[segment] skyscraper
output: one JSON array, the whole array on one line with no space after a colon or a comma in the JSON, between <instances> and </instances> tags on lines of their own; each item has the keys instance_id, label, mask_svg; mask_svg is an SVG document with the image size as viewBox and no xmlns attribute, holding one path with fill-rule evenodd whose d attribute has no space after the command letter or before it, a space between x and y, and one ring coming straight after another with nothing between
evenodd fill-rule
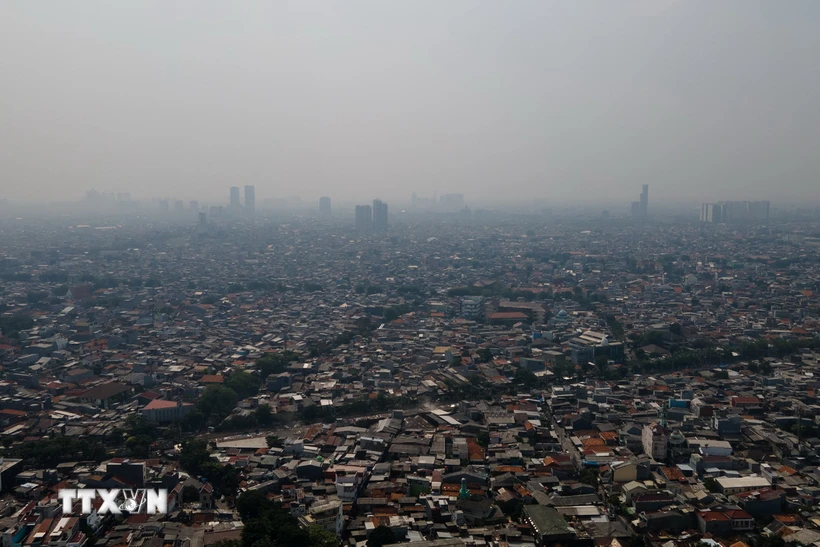
<instances>
[{"instance_id":1,"label":"skyscraper","mask_svg":"<svg viewBox=\"0 0 820 547\"><path fill-rule=\"evenodd\" d=\"M379 200L373 200L373 224L375 231L382 232L387 231L388 227L388 207L386 203Z\"/></svg>"},{"instance_id":2,"label":"skyscraper","mask_svg":"<svg viewBox=\"0 0 820 547\"><path fill-rule=\"evenodd\" d=\"M722 206L717 204L709 203L703 203L701 207L700 220L701 222L710 223L720 223L721 221Z\"/></svg>"},{"instance_id":3,"label":"skyscraper","mask_svg":"<svg viewBox=\"0 0 820 547\"><path fill-rule=\"evenodd\" d=\"M702 222L713 223L739 223L761 221L767 221L769 218L769 213L770 205L768 201L758 201L754 202L746 201L722 201L715 203L704 203L701 208L701 213L700 218Z\"/></svg>"},{"instance_id":4,"label":"skyscraper","mask_svg":"<svg viewBox=\"0 0 820 547\"><path fill-rule=\"evenodd\" d=\"M356 231L363 233L367 233L371 231L373 226L372 209L370 205L358 205L355 209Z\"/></svg>"},{"instance_id":5,"label":"skyscraper","mask_svg":"<svg viewBox=\"0 0 820 547\"><path fill-rule=\"evenodd\" d=\"M640 200L641 216L645 219L648 215L648 184L644 184L642 187L642 191L640 196Z\"/></svg>"},{"instance_id":6,"label":"skyscraper","mask_svg":"<svg viewBox=\"0 0 820 547\"><path fill-rule=\"evenodd\" d=\"M240 208L240 190L238 186L231 186L230 189L230 202L229 206L233 209Z\"/></svg>"},{"instance_id":7,"label":"skyscraper","mask_svg":"<svg viewBox=\"0 0 820 547\"><path fill-rule=\"evenodd\" d=\"M646 219L648 215L648 185L644 184L642 187L642 191L640 195L640 201L636 202L632 202L631 207L631 213L634 218Z\"/></svg>"},{"instance_id":8,"label":"skyscraper","mask_svg":"<svg viewBox=\"0 0 820 547\"><path fill-rule=\"evenodd\" d=\"M320 197L319 202L319 207L320 215L325 216L331 216L331 197Z\"/></svg>"},{"instance_id":9,"label":"skyscraper","mask_svg":"<svg viewBox=\"0 0 820 547\"><path fill-rule=\"evenodd\" d=\"M245 209L248 214L253 214L255 211L255 187L252 185L245 185L244 190L244 194L245 202L244 200Z\"/></svg>"}]
</instances>

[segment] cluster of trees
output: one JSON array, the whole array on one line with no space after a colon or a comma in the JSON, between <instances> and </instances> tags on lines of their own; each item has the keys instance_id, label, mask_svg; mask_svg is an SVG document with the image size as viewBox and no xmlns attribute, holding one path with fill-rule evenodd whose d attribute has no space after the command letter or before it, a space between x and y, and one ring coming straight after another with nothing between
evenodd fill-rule
<instances>
[{"instance_id":1,"label":"cluster of trees","mask_svg":"<svg viewBox=\"0 0 820 547\"><path fill-rule=\"evenodd\" d=\"M0 274L0 280L8 282L29 282L32 280L32 276L30 273L16 272L4 272Z\"/></svg>"},{"instance_id":2,"label":"cluster of trees","mask_svg":"<svg viewBox=\"0 0 820 547\"><path fill-rule=\"evenodd\" d=\"M263 356L256 361L257 370L263 380L272 374L280 374L286 370L290 363L299 360L299 355L291 351L287 350L279 353L270 353Z\"/></svg>"},{"instance_id":3,"label":"cluster of trees","mask_svg":"<svg viewBox=\"0 0 820 547\"><path fill-rule=\"evenodd\" d=\"M184 419L183 424L185 428L194 431L200 431L204 426L217 427L234 409L239 399L237 393L232 389L226 386L212 385L207 388L197 400L193 408Z\"/></svg>"},{"instance_id":4,"label":"cluster of trees","mask_svg":"<svg viewBox=\"0 0 820 547\"><path fill-rule=\"evenodd\" d=\"M26 442L17 447L4 450L4 456L23 459L29 465L40 468L51 468L61 463L69 461L103 461L107 456L107 451L101 443L87 439L72 437L61 436L56 438Z\"/></svg>"},{"instance_id":5,"label":"cluster of trees","mask_svg":"<svg viewBox=\"0 0 820 547\"><path fill-rule=\"evenodd\" d=\"M43 302L49 298L49 292L45 291L37 291L33 290L26 293L26 299L27 303L32 304Z\"/></svg>"},{"instance_id":6,"label":"cluster of trees","mask_svg":"<svg viewBox=\"0 0 820 547\"><path fill-rule=\"evenodd\" d=\"M316 340L312 340L307 342L309 357L313 358L328 354L337 347L349 345L357 335L366 335L373 329L373 324L365 325L358 328L358 332L354 332L346 330L337 335L332 341Z\"/></svg>"},{"instance_id":7,"label":"cluster of trees","mask_svg":"<svg viewBox=\"0 0 820 547\"><path fill-rule=\"evenodd\" d=\"M617 319L614 315L608 314L605 318L606 323L613 335L616 340L624 340L624 327Z\"/></svg>"},{"instance_id":8,"label":"cluster of trees","mask_svg":"<svg viewBox=\"0 0 820 547\"><path fill-rule=\"evenodd\" d=\"M308 545L316 547L337 547L340 542L338 537L320 526L313 526L306 528L300 527L298 520L279 504L273 502L257 491L249 491L244 493L237 499L236 507L244 524L240 547L263 547Z\"/></svg>"},{"instance_id":9,"label":"cluster of trees","mask_svg":"<svg viewBox=\"0 0 820 547\"><path fill-rule=\"evenodd\" d=\"M789 340L777 338L772 341L770 348L768 340L759 340L751 342L744 342L724 348L717 348L707 340L694 341L692 349L677 348L670 356L652 360L640 357L629 365L632 373L642 373L677 370L722 364L732 364L741 361L755 361L767 357L783 358L793 354L802 349L820 349L820 339L814 338L793 339ZM767 364L750 365L750 371L756 367L759 374L772 374L771 366Z\"/></svg>"},{"instance_id":10,"label":"cluster of trees","mask_svg":"<svg viewBox=\"0 0 820 547\"><path fill-rule=\"evenodd\" d=\"M52 283L67 283L69 279L69 275L66 271L58 270L50 270L39 273L39 278L41 282Z\"/></svg>"},{"instance_id":11,"label":"cluster of trees","mask_svg":"<svg viewBox=\"0 0 820 547\"><path fill-rule=\"evenodd\" d=\"M234 497L240 482L239 472L233 466L221 464L210 456L207 441L199 439L191 439L184 442L180 456L180 466L191 475L206 480L212 484L215 496L224 496Z\"/></svg>"},{"instance_id":12,"label":"cluster of trees","mask_svg":"<svg viewBox=\"0 0 820 547\"><path fill-rule=\"evenodd\" d=\"M403 315L413 311L413 308L408 304L402 304L395 306L389 307L384 310L384 318L388 321L392 321L398 318Z\"/></svg>"},{"instance_id":13,"label":"cluster of trees","mask_svg":"<svg viewBox=\"0 0 820 547\"><path fill-rule=\"evenodd\" d=\"M146 420L141 414L135 414L128 417L126 421L126 430L125 445L130 455L139 458L148 458L151 454L151 446L157 439L160 435L159 429L156 423Z\"/></svg>"},{"instance_id":14,"label":"cluster of trees","mask_svg":"<svg viewBox=\"0 0 820 547\"><path fill-rule=\"evenodd\" d=\"M406 396L390 397L383 393L379 393L375 398L365 397L351 402L329 407L321 407L315 404L305 406L299 413L298 417L305 423L313 423L319 421L328 423L333 421L337 418L382 413L390 410L410 407L418 402L414 399Z\"/></svg>"},{"instance_id":15,"label":"cluster of trees","mask_svg":"<svg viewBox=\"0 0 820 547\"><path fill-rule=\"evenodd\" d=\"M183 423L186 429L196 431L201 430L204 426L218 427L231 413L235 408L238 401L257 395L263 380L259 374L242 371L235 371L228 377L223 385L212 385L205 389L195 403L194 407L188 414ZM235 429L241 424L235 424Z\"/></svg>"},{"instance_id":16,"label":"cluster of trees","mask_svg":"<svg viewBox=\"0 0 820 547\"><path fill-rule=\"evenodd\" d=\"M30 315L22 313L16 313L9 316L4 315L0 316L0 332L5 336L11 338L19 338L19 331L31 329L34 325L34 321Z\"/></svg>"}]
</instances>

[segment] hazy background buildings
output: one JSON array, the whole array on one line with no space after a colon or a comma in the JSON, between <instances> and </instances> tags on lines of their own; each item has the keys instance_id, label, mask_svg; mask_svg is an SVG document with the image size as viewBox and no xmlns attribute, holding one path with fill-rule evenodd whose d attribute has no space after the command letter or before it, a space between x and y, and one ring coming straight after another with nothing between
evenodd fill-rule
<instances>
[{"instance_id":1,"label":"hazy background buildings","mask_svg":"<svg viewBox=\"0 0 820 547\"><path fill-rule=\"evenodd\" d=\"M817 203L820 134L819 79L812 53L820 48L818 2L637 0L626 2L524 1L512 4L478 0L391 2L244 2L240 5L213 2L57 2L5 1L0 26L0 64L5 80L0 93L0 197L12 200L75 200L90 188L136 200L167 199L169 211L177 200L224 205L226 187L256 186L259 201L250 208L275 207L296 194L312 207L320 196L332 196L336 203L363 203L376 196L405 208L413 191L421 202L454 193L466 195L468 204L599 203L616 214L616 205L627 212L640 185L652 185L652 215L661 204L688 202L696 216L701 204L738 199Z\"/></svg>"}]
</instances>

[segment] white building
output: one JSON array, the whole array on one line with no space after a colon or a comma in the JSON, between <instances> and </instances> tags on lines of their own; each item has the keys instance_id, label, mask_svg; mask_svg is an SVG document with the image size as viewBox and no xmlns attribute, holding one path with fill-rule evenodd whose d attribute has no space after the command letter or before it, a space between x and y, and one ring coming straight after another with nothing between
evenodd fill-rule
<instances>
[{"instance_id":1,"label":"white building","mask_svg":"<svg viewBox=\"0 0 820 547\"><path fill-rule=\"evenodd\" d=\"M769 482L766 478L759 476L749 476L745 477L720 477L715 479L722 493L728 495L767 488L771 486Z\"/></svg>"},{"instance_id":2,"label":"white building","mask_svg":"<svg viewBox=\"0 0 820 547\"><path fill-rule=\"evenodd\" d=\"M642 433L642 442L645 453L657 461L663 461L667 458L668 442L669 438L664 427L656 422L644 426Z\"/></svg>"}]
</instances>

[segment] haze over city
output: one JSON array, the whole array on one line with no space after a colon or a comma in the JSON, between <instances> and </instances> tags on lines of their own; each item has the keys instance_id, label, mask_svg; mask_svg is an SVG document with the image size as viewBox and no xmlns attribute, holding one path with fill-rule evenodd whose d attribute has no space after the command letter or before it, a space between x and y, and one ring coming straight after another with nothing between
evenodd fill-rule
<instances>
[{"instance_id":1,"label":"haze over city","mask_svg":"<svg viewBox=\"0 0 820 547\"><path fill-rule=\"evenodd\" d=\"M427 1L405 2L112 2L76 1L46 3L5 1L0 26L0 98L0 198L15 200L78 200L91 188L104 192L129 192L137 199L157 197L226 201L228 186L256 185L258 200L298 195L312 204L321 194L352 201L377 197L406 203L412 191L424 196L451 192L464 193L469 200L597 202L629 206L645 183L651 185L653 202L701 202L731 199L816 203L820 137L819 78L814 53L820 49L818 2L702 1L549 2Z\"/></svg>"}]
</instances>

